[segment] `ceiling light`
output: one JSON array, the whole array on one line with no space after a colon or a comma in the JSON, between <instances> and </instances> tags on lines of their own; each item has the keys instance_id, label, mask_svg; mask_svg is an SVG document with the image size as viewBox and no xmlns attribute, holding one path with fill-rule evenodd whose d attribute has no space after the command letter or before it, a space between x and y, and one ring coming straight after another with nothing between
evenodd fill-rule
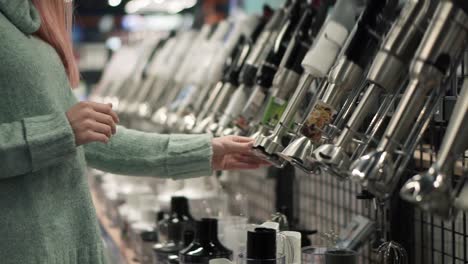
<instances>
[{"instance_id":1,"label":"ceiling light","mask_svg":"<svg viewBox=\"0 0 468 264\"><path fill-rule=\"evenodd\" d=\"M185 9L193 7L197 2L197 0L133 0L126 4L126 8L127 13L153 13L162 12L174 14L179 12Z\"/></svg>"},{"instance_id":2,"label":"ceiling light","mask_svg":"<svg viewBox=\"0 0 468 264\"><path fill-rule=\"evenodd\" d=\"M119 6L122 2L122 0L108 0L108 4L113 7L115 7Z\"/></svg>"}]
</instances>

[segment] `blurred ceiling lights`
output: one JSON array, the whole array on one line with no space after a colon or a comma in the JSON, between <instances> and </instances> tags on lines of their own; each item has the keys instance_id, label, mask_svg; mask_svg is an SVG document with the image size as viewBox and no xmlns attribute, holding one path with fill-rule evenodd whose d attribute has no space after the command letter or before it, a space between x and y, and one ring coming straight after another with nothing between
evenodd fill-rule
<instances>
[{"instance_id":1,"label":"blurred ceiling lights","mask_svg":"<svg viewBox=\"0 0 468 264\"><path fill-rule=\"evenodd\" d=\"M181 12L182 10L190 8L196 5L197 0L132 0L126 4L125 8L126 12L131 14L138 13L160 13L158 12L175 14ZM108 0L110 1L120 1L122 0Z\"/></svg>"},{"instance_id":2,"label":"blurred ceiling lights","mask_svg":"<svg viewBox=\"0 0 468 264\"><path fill-rule=\"evenodd\" d=\"M114 7L115 7L119 6L122 2L122 0L108 0L108 2L109 6Z\"/></svg>"}]
</instances>

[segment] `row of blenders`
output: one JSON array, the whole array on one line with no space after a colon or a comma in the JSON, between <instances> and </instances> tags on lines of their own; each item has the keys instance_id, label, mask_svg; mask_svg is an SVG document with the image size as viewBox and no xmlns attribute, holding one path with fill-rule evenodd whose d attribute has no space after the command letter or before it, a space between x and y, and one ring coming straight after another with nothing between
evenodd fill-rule
<instances>
[{"instance_id":1,"label":"row of blenders","mask_svg":"<svg viewBox=\"0 0 468 264\"><path fill-rule=\"evenodd\" d=\"M134 60L128 60L120 68L122 79L102 83L93 98L98 101L112 102L127 125L149 131L251 136L255 141L253 151L260 157L281 169L288 163L310 175L319 173L360 183L366 197L373 200L375 205L381 252L400 251L400 246L388 240L385 223L388 198L398 194L404 199L443 218L452 218L458 210L468 209L467 203L459 199L461 195L468 192L461 180L459 186L452 186L453 164L467 148L468 83L465 79L446 132L436 161L427 172L413 177L398 191L398 184L431 120L436 107L457 74L467 45L468 35L468 2L461 0L328 0L320 1L290 0L277 10L265 7L263 15L224 21L215 25L205 25L202 29L178 32L163 38L142 43ZM135 49L122 49L112 63L121 64ZM132 68L139 61L149 62Z\"/></svg>"},{"instance_id":2,"label":"row of blenders","mask_svg":"<svg viewBox=\"0 0 468 264\"><path fill-rule=\"evenodd\" d=\"M263 116L258 124L253 125L259 129L249 132L255 139L254 152L277 167L283 167L287 162L308 173L326 172L342 179L350 179L359 183L382 203L397 192L397 185L433 115L435 108L456 75L467 44L468 32L467 2L459 1L412 0L399 7L398 1L368 1L363 8L358 1L338 1L325 21L302 62L303 73L294 92L284 96L279 96L281 89L272 88L263 107ZM457 210L455 201L462 186L452 187L453 162L467 149L466 124L467 107L466 92L468 84L464 84L460 93L436 162L426 173L414 177L406 183L400 193L401 197L445 218L452 217ZM361 11L351 15L353 8Z\"/></svg>"},{"instance_id":3,"label":"row of blenders","mask_svg":"<svg viewBox=\"0 0 468 264\"><path fill-rule=\"evenodd\" d=\"M277 167L284 167L288 162L308 174L324 172L342 179L349 179L361 183L366 190L379 199L384 200L394 194L400 179L434 113L437 104L456 75L466 44L468 23L466 2L461 0L416 0L400 1L354 0L320 1L290 0L277 10L265 9L263 15L224 21L214 25L204 25L202 29L178 32L163 39L143 42L136 60L128 62L121 69L133 69L127 75L136 77L102 83L94 97L96 101L110 102L129 125L148 131L198 133L211 133L215 135L245 135L255 139L254 152ZM457 191L450 186L451 164L466 148L464 98L466 89L464 85L437 161L427 174L416 176L406 184L401 193L402 197L432 211L444 211L445 204L452 204ZM455 208L450 207L440 215L448 217L454 213ZM148 63L130 67L147 57ZM120 57L125 58L129 51L120 51Z\"/></svg>"},{"instance_id":4,"label":"row of blenders","mask_svg":"<svg viewBox=\"0 0 468 264\"><path fill-rule=\"evenodd\" d=\"M311 12L310 7L303 1L294 1L275 12L263 31L258 35L258 40L244 62L238 68L238 75L235 81L230 83L226 86L221 88L220 92L212 94L213 104L208 104L199 117L200 122L194 132L209 132L213 133L222 132L225 126L229 124L229 121L241 111L253 89L268 89L272 84L274 75L278 69L278 65L285 53L293 33L299 22L301 11L306 10L307 15Z\"/></svg>"},{"instance_id":5,"label":"row of blenders","mask_svg":"<svg viewBox=\"0 0 468 264\"><path fill-rule=\"evenodd\" d=\"M369 1L360 16L357 12L360 6L358 2L345 1L341 6L339 1L333 12L330 16L312 47L302 63L305 73L301 85L296 89L280 119L276 124L272 133L264 133L257 137L256 149L278 165L283 166L285 161L294 159L293 163L302 169L308 166L306 159L308 155L314 148L314 144L319 144L321 140L321 130L332 121L333 116L340 107L345 96L362 81L362 75L367 63L372 57L371 50L378 42L378 30L385 31L384 26L378 23L388 23L385 18L381 18L382 14L386 14L388 9L394 9L395 4L391 1ZM312 99L308 103L311 109L303 114L300 123L294 124L295 118L309 88L314 81L321 82L313 85ZM350 14L350 8L356 10L356 14ZM291 138L295 139L286 150ZM380 17L382 21L378 21Z\"/></svg>"}]
</instances>

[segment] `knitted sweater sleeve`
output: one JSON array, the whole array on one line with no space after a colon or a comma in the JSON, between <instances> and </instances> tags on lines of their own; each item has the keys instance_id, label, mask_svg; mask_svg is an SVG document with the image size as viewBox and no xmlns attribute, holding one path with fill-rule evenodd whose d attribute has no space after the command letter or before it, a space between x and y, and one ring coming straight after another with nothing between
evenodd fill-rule
<instances>
[{"instance_id":1,"label":"knitted sweater sleeve","mask_svg":"<svg viewBox=\"0 0 468 264\"><path fill-rule=\"evenodd\" d=\"M104 171L122 175L163 177L167 178L180 179L211 175L212 171L211 164L212 154L211 135L165 135L154 133L146 133L118 126L117 132L111 139L108 144L98 143L92 143L85 145L85 154L87 163L91 167ZM76 98L70 91L69 102L70 107L78 102Z\"/></svg>"},{"instance_id":2,"label":"knitted sweater sleeve","mask_svg":"<svg viewBox=\"0 0 468 264\"><path fill-rule=\"evenodd\" d=\"M0 124L0 180L38 171L49 166L62 162L76 153L76 149L74 137L72 130L64 113L56 113L52 114L25 118L15 122Z\"/></svg>"},{"instance_id":3,"label":"knitted sweater sleeve","mask_svg":"<svg viewBox=\"0 0 468 264\"><path fill-rule=\"evenodd\" d=\"M163 135L152 133L146 133L128 129L119 126L116 135L113 136L108 144L96 143L87 144L85 147L86 159L90 166L105 171L117 174L139 176L170 177L174 179L180 179L201 176L211 175L211 158L212 154L211 143L211 136L207 135Z\"/></svg>"}]
</instances>

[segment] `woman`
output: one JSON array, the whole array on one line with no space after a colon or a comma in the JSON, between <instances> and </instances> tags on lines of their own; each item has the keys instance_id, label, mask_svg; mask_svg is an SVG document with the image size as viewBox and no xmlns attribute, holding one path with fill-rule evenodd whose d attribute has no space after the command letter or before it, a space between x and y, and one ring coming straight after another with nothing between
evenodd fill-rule
<instances>
[{"instance_id":1,"label":"woman","mask_svg":"<svg viewBox=\"0 0 468 264\"><path fill-rule=\"evenodd\" d=\"M102 247L94 209L85 176L86 165L116 174L169 177L179 179L197 176L210 175L212 170L237 169L254 169L262 164L250 154L251 140L239 137L230 137L213 139L207 135L158 135L139 132L116 126L118 119L111 106L92 102L78 103L70 90L79 82L79 74L73 57L69 33L66 22L70 23L71 19L66 13L71 11L70 0L0 0L0 264L40 264L44 263L71 264L91 264L104 263Z\"/></svg>"}]
</instances>

